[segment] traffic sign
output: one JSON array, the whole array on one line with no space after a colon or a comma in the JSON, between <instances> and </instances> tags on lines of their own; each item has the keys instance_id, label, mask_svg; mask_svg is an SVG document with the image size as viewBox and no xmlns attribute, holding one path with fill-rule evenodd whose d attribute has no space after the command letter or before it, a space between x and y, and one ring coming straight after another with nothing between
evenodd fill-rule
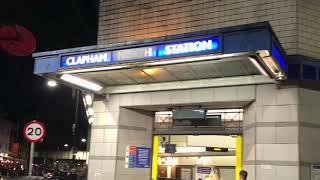
<instances>
[{"instance_id":1,"label":"traffic sign","mask_svg":"<svg viewBox=\"0 0 320 180\"><path fill-rule=\"evenodd\" d=\"M46 129L43 123L36 121L32 121L25 125L23 134L27 141L32 142L37 142L42 141L46 134Z\"/></svg>"}]
</instances>

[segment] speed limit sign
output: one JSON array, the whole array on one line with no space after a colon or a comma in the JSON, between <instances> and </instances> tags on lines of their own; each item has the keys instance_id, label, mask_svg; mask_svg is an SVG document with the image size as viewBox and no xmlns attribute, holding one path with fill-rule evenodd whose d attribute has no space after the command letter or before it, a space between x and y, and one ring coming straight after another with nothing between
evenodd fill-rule
<instances>
[{"instance_id":1,"label":"speed limit sign","mask_svg":"<svg viewBox=\"0 0 320 180\"><path fill-rule=\"evenodd\" d=\"M46 129L43 123L36 121L32 121L25 125L23 134L27 141L32 142L38 142L42 140L45 137L46 133Z\"/></svg>"}]
</instances>

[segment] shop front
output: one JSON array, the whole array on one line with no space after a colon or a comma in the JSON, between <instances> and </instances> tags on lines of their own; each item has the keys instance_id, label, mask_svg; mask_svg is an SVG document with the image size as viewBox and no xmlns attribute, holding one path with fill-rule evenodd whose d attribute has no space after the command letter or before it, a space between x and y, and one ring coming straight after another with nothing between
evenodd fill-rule
<instances>
[{"instance_id":1,"label":"shop front","mask_svg":"<svg viewBox=\"0 0 320 180\"><path fill-rule=\"evenodd\" d=\"M36 53L34 73L49 79L53 79L81 90L86 104L88 118L91 125L89 168L88 180L105 179L115 180L136 179L142 180L157 179L187 179L206 180L219 172L224 179L239 179L238 172L242 169L249 171L249 179L261 179L266 175L275 179L299 179L300 175L307 173L306 165L300 159L301 137L298 133L302 127L298 116L303 104L307 104L310 97L320 99L320 93L295 86L286 85L287 73L286 55L268 23L251 24L211 30L110 45L85 47L48 52ZM87 97L95 98L92 104ZM181 112L180 116L174 116L176 112ZM196 118L201 112L203 116ZM235 119L230 117L237 115Z\"/></svg>"}]
</instances>

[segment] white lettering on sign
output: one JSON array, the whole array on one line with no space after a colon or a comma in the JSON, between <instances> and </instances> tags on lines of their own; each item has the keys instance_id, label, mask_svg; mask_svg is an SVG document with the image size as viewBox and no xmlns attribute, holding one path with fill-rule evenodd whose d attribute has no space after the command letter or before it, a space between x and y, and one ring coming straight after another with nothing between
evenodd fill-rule
<instances>
[{"instance_id":1,"label":"white lettering on sign","mask_svg":"<svg viewBox=\"0 0 320 180\"><path fill-rule=\"evenodd\" d=\"M109 56L108 53L103 53L99 54L85 55L79 56L75 56L67 58L66 63L66 65L71 66L75 65L90 64L94 63L107 62L109 61L108 56Z\"/></svg>"},{"instance_id":2,"label":"white lettering on sign","mask_svg":"<svg viewBox=\"0 0 320 180\"><path fill-rule=\"evenodd\" d=\"M202 51L211 50L213 49L213 44L212 40L202 40L204 41L188 42L186 43L169 45L165 46L165 55L170 55L186 53L194 52L198 52Z\"/></svg>"},{"instance_id":3,"label":"white lettering on sign","mask_svg":"<svg viewBox=\"0 0 320 180\"><path fill-rule=\"evenodd\" d=\"M151 47L146 47L148 48L142 47L144 48L139 48L129 49L121 50L113 52L116 56L115 55L116 59L117 60L121 61L128 60L141 59L151 57L153 57L153 48Z\"/></svg>"},{"instance_id":4,"label":"white lettering on sign","mask_svg":"<svg viewBox=\"0 0 320 180\"><path fill-rule=\"evenodd\" d=\"M153 49L151 48L147 48L145 51L145 57L152 57L153 53L152 55Z\"/></svg>"}]
</instances>

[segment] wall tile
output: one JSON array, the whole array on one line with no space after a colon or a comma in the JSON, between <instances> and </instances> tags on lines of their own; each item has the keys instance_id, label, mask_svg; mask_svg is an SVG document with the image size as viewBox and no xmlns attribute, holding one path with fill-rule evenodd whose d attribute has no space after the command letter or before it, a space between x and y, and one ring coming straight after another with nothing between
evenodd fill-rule
<instances>
[{"instance_id":1,"label":"wall tile","mask_svg":"<svg viewBox=\"0 0 320 180\"><path fill-rule=\"evenodd\" d=\"M237 98L237 88L231 87L224 87L220 88L215 88L214 91L214 101L235 101Z\"/></svg>"},{"instance_id":2,"label":"wall tile","mask_svg":"<svg viewBox=\"0 0 320 180\"><path fill-rule=\"evenodd\" d=\"M257 144L256 146L257 160L262 160L281 161L291 161L295 162L299 161L299 155L298 144Z\"/></svg>"},{"instance_id":3,"label":"wall tile","mask_svg":"<svg viewBox=\"0 0 320 180\"><path fill-rule=\"evenodd\" d=\"M276 143L281 144L286 144L284 143L291 144L295 144L299 143L298 132L299 134L299 128L297 127L276 127Z\"/></svg>"},{"instance_id":4,"label":"wall tile","mask_svg":"<svg viewBox=\"0 0 320 180\"><path fill-rule=\"evenodd\" d=\"M274 127L256 127L256 135L257 135L256 139L256 143L261 144L271 144L276 143L276 128Z\"/></svg>"}]
</instances>

